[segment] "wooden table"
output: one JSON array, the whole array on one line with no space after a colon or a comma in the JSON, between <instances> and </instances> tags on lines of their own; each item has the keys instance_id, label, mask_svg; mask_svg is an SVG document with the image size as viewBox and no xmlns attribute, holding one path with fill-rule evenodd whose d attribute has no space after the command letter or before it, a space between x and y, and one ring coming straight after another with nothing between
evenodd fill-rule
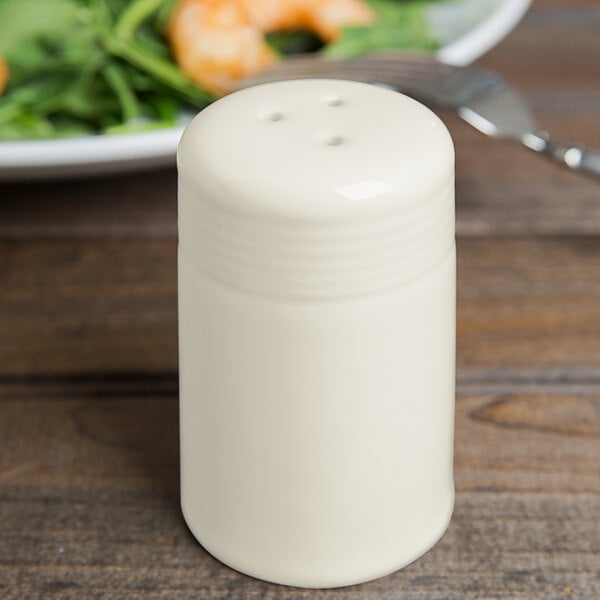
<instances>
[{"instance_id":1,"label":"wooden table","mask_svg":"<svg viewBox=\"0 0 600 600\"><path fill-rule=\"evenodd\" d=\"M176 298L176 182L174 170L89 181L4 185L0 194L0 599L308 598L331 599L394 598L600 598L600 185L555 167L509 143L491 141L445 114L457 146L457 217L459 272L456 449L456 510L448 532L433 550L401 572L365 585L330 591L309 591L275 586L240 575L211 558L188 533L178 508L178 452ZM547 0L537 2L523 24L482 62L503 72L526 93L542 124L564 139L577 139L600 148L600 10L595 0Z\"/></svg>"}]
</instances>

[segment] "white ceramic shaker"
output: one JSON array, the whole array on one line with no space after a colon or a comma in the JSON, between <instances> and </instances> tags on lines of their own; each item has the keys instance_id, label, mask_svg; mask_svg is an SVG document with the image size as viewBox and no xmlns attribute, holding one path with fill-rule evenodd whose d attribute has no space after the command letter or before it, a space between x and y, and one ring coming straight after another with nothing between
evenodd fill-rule
<instances>
[{"instance_id":1,"label":"white ceramic shaker","mask_svg":"<svg viewBox=\"0 0 600 600\"><path fill-rule=\"evenodd\" d=\"M267 581L302 587L343 586L380 577L410 563L434 545L446 529L453 508L453 447L455 332L454 154L451 139L443 123L426 107L398 93L365 84L330 80L302 80L257 86L226 97L200 113L186 129L179 148L179 291L181 476L183 513L192 532L211 554L237 570Z\"/></svg>"}]
</instances>

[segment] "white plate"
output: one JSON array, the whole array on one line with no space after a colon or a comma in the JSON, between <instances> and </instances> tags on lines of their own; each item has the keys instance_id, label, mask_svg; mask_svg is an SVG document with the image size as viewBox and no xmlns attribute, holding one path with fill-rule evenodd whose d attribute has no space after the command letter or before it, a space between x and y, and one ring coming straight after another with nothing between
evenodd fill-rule
<instances>
[{"instance_id":1,"label":"white plate","mask_svg":"<svg viewBox=\"0 0 600 600\"><path fill-rule=\"evenodd\" d=\"M95 175L147 169L174 164L176 148L184 126L148 132L117 135L103 135L53 140L10 142L0 142L0 180L25 180L55 177L73 177L83 175ZM427 17L431 30L447 42L436 55L440 61L459 66L470 63L486 52L508 34L520 20L530 5L531 0L457 0L446 5L442 4L432 5Z\"/></svg>"}]
</instances>

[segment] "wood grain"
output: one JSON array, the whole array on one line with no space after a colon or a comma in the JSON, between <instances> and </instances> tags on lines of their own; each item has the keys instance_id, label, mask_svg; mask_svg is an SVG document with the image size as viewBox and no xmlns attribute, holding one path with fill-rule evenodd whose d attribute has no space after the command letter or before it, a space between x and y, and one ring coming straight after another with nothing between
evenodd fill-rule
<instances>
[{"instance_id":1,"label":"wood grain","mask_svg":"<svg viewBox=\"0 0 600 600\"><path fill-rule=\"evenodd\" d=\"M174 370L177 362L176 325L176 242L151 239L148 243L130 240L86 241L66 240L17 242L11 241L0 243L0 276L5 285L0 300L0 319L4 342L0 350L3 374L96 372Z\"/></svg>"},{"instance_id":2,"label":"wood grain","mask_svg":"<svg viewBox=\"0 0 600 600\"><path fill-rule=\"evenodd\" d=\"M437 547L407 569L376 582L341 590L316 592L288 589L259 582L226 568L200 548L187 531L179 511L177 481L178 457L176 394L121 393L113 381L112 393L101 399L74 394L50 400L34 388L2 394L0 434L6 449L0 459L0 528L0 594L2 598L225 598L403 598L541 598L596 597L600 592L600 580L596 577L600 558L600 539L594 526L600 518L600 438L576 427L565 430L560 394L554 400L557 409L548 411L548 399L529 395L459 396L457 409L456 472L458 495L452 526ZM570 421L600 427L599 396L582 393L568 400ZM517 411L518 423L509 415Z\"/></svg>"},{"instance_id":3,"label":"wood grain","mask_svg":"<svg viewBox=\"0 0 600 600\"><path fill-rule=\"evenodd\" d=\"M187 533L178 510L177 408L174 239L61 240L5 241L1 273L5 286L0 301L3 337L0 386L0 531L0 597L5 598L225 598L282 597L283 590L234 573L207 555ZM600 285L598 276L599 238L582 236L558 238L469 238L459 240L458 381L456 461L457 509L449 532L433 551L403 572L365 586L325 592L285 591L285 597L361 598L366 597L466 598L597 597L600 538L595 525L600 519Z\"/></svg>"}]
</instances>

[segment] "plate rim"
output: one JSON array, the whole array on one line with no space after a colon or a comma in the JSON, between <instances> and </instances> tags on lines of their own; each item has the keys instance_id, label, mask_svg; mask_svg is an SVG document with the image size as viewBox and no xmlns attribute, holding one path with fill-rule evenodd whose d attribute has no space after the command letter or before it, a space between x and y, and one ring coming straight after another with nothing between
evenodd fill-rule
<instances>
[{"instance_id":1,"label":"plate rim","mask_svg":"<svg viewBox=\"0 0 600 600\"><path fill-rule=\"evenodd\" d=\"M143 132L81 136L73 138L0 142L0 181L99 174L169 165L174 163L177 146L185 125ZM505 37L521 20L531 5L532 0L503 0L502 4L487 18L463 36L438 50L435 57L442 62L457 66L463 66L472 62L484 54Z\"/></svg>"},{"instance_id":2,"label":"plate rim","mask_svg":"<svg viewBox=\"0 0 600 600\"><path fill-rule=\"evenodd\" d=\"M504 0L491 15L458 39L445 45L437 51L436 56L439 61L454 66L464 66L471 63L486 53L508 35L523 18L531 5L532 0Z\"/></svg>"}]
</instances>

